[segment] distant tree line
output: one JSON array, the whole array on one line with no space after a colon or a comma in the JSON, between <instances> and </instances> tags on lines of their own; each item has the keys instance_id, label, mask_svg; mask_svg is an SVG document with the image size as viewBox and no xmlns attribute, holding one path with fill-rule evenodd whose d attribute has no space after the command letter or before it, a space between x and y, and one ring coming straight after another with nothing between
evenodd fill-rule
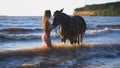
<instances>
[{"instance_id":1,"label":"distant tree line","mask_svg":"<svg viewBox=\"0 0 120 68\"><path fill-rule=\"evenodd\" d=\"M120 2L113 2L111 3L99 4L87 5L84 7L74 9L75 12L84 11L95 11L94 15L98 15L107 16L120 16Z\"/></svg>"}]
</instances>

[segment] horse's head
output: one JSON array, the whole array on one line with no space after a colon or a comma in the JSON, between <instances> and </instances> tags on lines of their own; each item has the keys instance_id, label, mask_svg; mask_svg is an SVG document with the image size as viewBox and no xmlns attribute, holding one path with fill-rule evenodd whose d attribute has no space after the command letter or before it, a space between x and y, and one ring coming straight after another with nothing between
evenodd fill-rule
<instances>
[{"instance_id":1,"label":"horse's head","mask_svg":"<svg viewBox=\"0 0 120 68\"><path fill-rule=\"evenodd\" d=\"M60 24L61 24L63 19L62 18L62 14L61 16L63 9L59 10L61 11L56 10L53 15L54 19L53 20L53 26L56 27Z\"/></svg>"}]
</instances>

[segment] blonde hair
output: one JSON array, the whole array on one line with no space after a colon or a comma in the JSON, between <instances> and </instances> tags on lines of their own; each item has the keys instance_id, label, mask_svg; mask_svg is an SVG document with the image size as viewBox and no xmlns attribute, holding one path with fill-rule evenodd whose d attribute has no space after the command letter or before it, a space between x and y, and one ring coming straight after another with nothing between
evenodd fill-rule
<instances>
[{"instance_id":1,"label":"blonde hair","mask_svg":"<svg viewBox=\"0 0 120 68\"><path fill-rule=\"evenodd\" d=\"M44 32L45 30L48 35L47 31L48 32L49 32L48 29L48 25L47 25L49 21L49 19L51 16L51 11L50 10L46 10L44 13L44 15L42 21L42 25Z\"/></svg>"}]
</instances>

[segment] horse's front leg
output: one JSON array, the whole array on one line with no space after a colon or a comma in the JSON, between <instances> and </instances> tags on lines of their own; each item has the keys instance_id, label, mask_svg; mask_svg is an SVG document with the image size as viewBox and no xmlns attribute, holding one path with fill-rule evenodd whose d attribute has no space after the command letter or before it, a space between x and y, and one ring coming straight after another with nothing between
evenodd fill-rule
<instances>
[{"instance_id":1,"label":"horse's front leg","mask_svg":"<svg viewBox=\"0 0 120 68\"><path fill-rule=\"evenodd\" d=\"M75 43L76 45L77 41L77 37L73 37L73 43Z\"/></svg>"},{"instance_id":2,"label":"horse's front leg","mask_svg":"<svg viewBox=\"0 0 120 68\"><path fill-rule=\"evenodd\" d=\"M73 38L68 38L68 39L70 42L70 44L73 44L74 40L73 42Z\"/></svg>"},{"instance_id":3,"label":"horse's front leg","mask_svg":"<svg viewBox=\"0 0 120 68\"><path fill-rule=\"evenodd\" d=\"M66 38L62 37L61 39L61 43L62 42L66 43Z\"/></svg>"},{"instance_id":4,"label":"horse's front leg","mask_svg":"<svg viewBox=\"0 0 120 68\"><path fill-rule=\"evenodd\" d=\"M73 44L73 40L70 40L70 44Z\"/></svg>"}]
</instances>

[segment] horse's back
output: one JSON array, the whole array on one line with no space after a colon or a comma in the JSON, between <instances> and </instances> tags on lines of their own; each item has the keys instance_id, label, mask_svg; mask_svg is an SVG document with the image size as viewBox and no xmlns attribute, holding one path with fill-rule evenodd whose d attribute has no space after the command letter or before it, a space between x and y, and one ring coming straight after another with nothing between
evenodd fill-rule
<instances>
[{"instance_id":1,"label":"horse's back","mask_svg":"<svg viewBox=\"0 0 120 68\"><path fill-rule=\"evenodd\" d=\"M81 32L85 32L86 28L86 23L84 19L82 18L84 17L78 16L74 16L72 17L73 19L72 20L73 24L76 24L75 29L77 26L80 31Z\"/></svg>"}]
</instances>

